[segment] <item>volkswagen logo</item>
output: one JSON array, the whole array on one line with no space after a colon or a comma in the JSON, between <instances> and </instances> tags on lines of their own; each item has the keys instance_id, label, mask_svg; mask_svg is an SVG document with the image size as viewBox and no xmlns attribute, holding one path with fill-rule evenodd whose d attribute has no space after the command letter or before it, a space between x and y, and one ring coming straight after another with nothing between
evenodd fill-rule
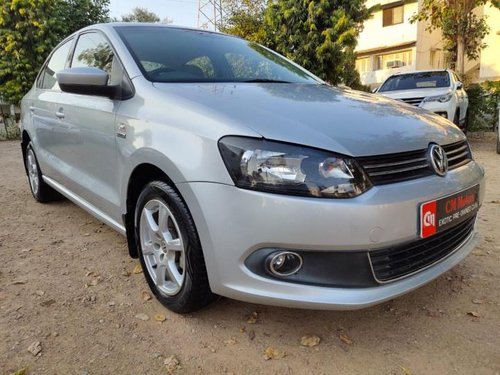
<instances>
[{"instance_id":1,"label":"volkswagen logo","mask_svg":"<svg viewBox=\"0 0 500 375\"><path fill-rule=\"evenodd\" d=\"M446 153L442 147L436 144L430 144L428 151L428 157L430 164L431 169L439 176L445 176L448 170L448 159Z\"/></svg>"}]
</instances>

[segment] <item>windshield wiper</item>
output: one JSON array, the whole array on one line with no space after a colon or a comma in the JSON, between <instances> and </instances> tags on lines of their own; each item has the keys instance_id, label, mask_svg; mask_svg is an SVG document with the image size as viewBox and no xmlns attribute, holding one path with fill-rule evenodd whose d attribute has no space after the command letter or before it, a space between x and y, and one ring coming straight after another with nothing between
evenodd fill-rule
<instances>
[{"instance_id":1,"label":"windshield wiper","mask_svg":"<svg viewBox=\"0 0 500 375\"><path fill-rule=\"evenodd\" d=\"M293 83L289 81L270 79L259 78L257 79L253 79L241 81L239 82L250 83Z\"/></svg>"}]
</instances>

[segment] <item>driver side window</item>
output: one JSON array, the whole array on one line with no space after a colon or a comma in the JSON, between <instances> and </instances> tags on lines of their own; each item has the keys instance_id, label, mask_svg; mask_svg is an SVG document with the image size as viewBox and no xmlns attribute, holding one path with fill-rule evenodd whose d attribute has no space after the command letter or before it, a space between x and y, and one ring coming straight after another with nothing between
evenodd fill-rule
<instances>
[{"instance_id":1,"label":"driver side window","mask_svg":"<svg viewBox=\"0 0 500 375\"><path fill-rule=\"evenodd\" d=\"M71 64L71 68L80 67L94 67L103 70L109 74L109 80L108 84L113 85L121 84L120 83L123 77L123 72L119 63L116 58L112 49L106 38L98 32L90 32L81 35L78 39L73 56Z\"/></svg>"}]
</instances>

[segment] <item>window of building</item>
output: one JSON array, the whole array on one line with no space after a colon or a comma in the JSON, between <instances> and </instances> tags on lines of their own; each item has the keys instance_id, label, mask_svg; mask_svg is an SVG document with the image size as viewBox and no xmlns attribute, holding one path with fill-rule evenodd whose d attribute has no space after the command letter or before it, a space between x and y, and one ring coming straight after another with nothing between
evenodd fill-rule
<instances>
[{"instance_id":1,"label":"window of building","mask_svg":"<svg viewBox=\"0 0 500 375\"><path fill-rule=\"evenodd\" d=\"M389 8L383 9L383 27L399 24L403 23L404 10L404 6L400 4L400 6L391 7Z\"/></svg>"},{"instance_id":2,"label":"window of building","mask_svg":"<svg viewBox=\"0 0 500 375\"><path fill-rule=\"evenodd\" d=\"M370 61L370 57L367 57L363 58L358 58L355 63L356 70L361 74L362 73L367 72L371 70Z\"/></svg>"},{"instance_id":3,"label":"window of building","mask_svg":"<svg viewBox=\"0 0 500 375\"><path fill-rule=\"evenodd\" d=\"M405 51L400 51L384 54L378 55L376 56L377 66L377 70L383 69L387 69L396 68L404 66L412 65L412 50L403 50Z\"/></svg>"}]
</instances>

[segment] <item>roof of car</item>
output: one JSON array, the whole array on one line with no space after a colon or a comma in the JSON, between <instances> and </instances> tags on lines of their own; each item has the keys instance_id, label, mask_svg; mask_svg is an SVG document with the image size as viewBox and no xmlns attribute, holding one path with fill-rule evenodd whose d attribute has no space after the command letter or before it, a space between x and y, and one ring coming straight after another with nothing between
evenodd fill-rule
<instances>
[{"instance_id":1,"label":"roof of car","mask_svg":"<svg viewBox=\"0 0 500 375\"><path fill-rule=\"evenodd\" d=\"M402 72L396 72L390 75L391 76L403 75L408 74L430 73L433 72L453 72L449 69L431 69L427 70L417 70Z\"/></svg>"},{"instance_id":2,"label":"roof of car","mask_svg":"<svg viewBox=\"0 0 500 375\"><path fill-rule=\"evenodd\" d=\"M130 22L110 22L108 23L103 23L91 25L86 27L81 30L90 29L96 29L94 28L102 29L106 29L120 27L158 27L165 28L186 30L190 31L203 32L215 34L224 34L215 31L196 28L176 25L159 23Z\"/></svg>"}]
</instances>

